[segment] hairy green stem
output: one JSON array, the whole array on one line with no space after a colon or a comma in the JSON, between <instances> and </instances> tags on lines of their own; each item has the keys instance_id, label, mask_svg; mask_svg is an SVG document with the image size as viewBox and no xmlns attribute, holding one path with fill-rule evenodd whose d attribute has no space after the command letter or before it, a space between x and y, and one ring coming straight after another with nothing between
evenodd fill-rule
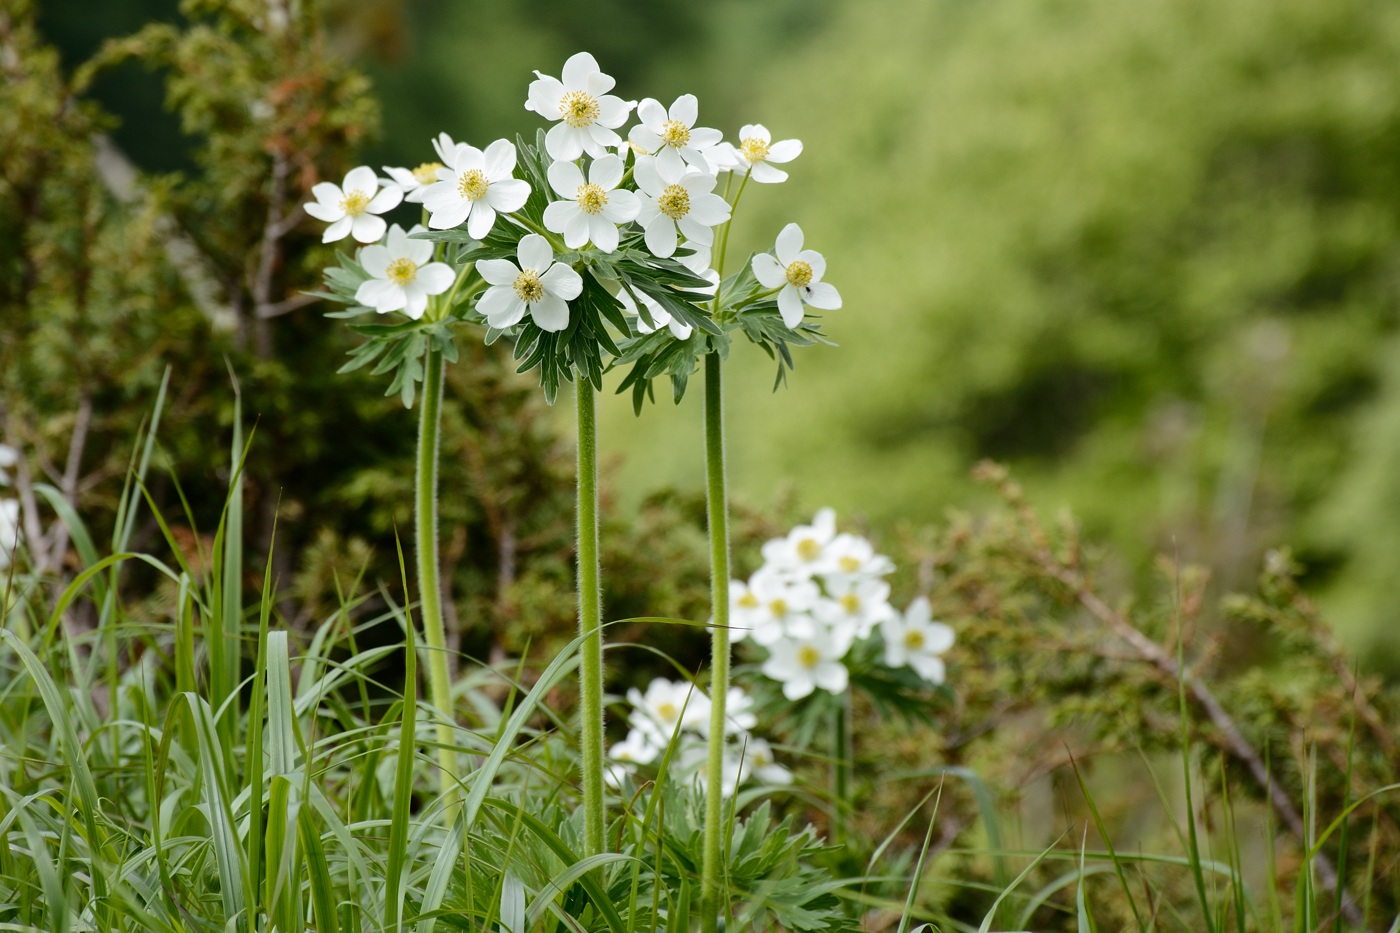
<instances>
[{"instance_id":1,"label":"hairy green stem","mask_svg":"<svg viewBox=\"0 0 1400 933\"><path fill-rule=\"evenodd\" d=\"M730 574L723 407L722 362L717 351L705 356L705 408L708 522L711 554L712 645L710 693L711 700L702 869L702 925L706 933L713 933L717 928L721 897L722 788L727 696L730 670L729 591Z\"/></svg>"},{"instance_id":2,"label":"hairy green stem","mask_svg":"<svg viewBox=\"0 0 1400 933\"><path fill-rule=\"evenodd\" d=\"M596 400L593 385L581 373L576 380L578 435L577 491L578 495L578 580L580 633L584 638L581 650L580 690L580 746L584 803L585 855L596 855L605 851L604 829L606 822L603 779L603 686L600 561L599 556Z\"/></svg>"},{"instance_id":3,"label":"hairy green stem","mask_svg":"<svg viewBox=\"0 0 1400 933\"><path fill-rule=\"evenodd\" d=\"M450 821L455 816L460 784L454 733L455 714L452 705L442 604L438 549L438 470L444 373L444 361L441 352L430 347L426 355L417 453L415 519L417 573L424 638L428 653L428 670L431 701L438 714L435 718L441 791L445 817Z\"/></svg>"},{"instance_id":4,"label":"hairy green stem","mask_svg":"<svg viewBox=\"0 0 1400 933\"><path fill-rule=\"evenodd\" d=\"M849 691L841 695L839 706L833 718L832 747L833 788L832 827L833 841L840 846L847 841L847 815L851 808L850 794L853 763L853 748L851 723L852 715L851 699Z\"/></svg>"}]
</instances>

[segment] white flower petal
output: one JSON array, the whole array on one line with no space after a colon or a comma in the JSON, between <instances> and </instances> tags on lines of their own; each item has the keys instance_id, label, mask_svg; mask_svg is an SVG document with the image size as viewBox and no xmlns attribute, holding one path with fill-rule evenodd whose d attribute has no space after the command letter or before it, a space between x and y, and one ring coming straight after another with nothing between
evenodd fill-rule
<instances>
[{"instance_id":1,"label":"white flower petal","mask_svg":"<svg viewBox=\"0 0 1400 933\"><path fill-rule=\"evenodd\" d=\"M637 218L641 206L641 202L637 195L630 191L623 189L617 189L609 192L608 201L603 210L601 216L611 223L616 224L626 223Z\"/></svg>"},{"instance_id":2,"label":"white flower petal","mask_svg":"<svg viewBox=\"0 0 1400 933\"><path fill-rule=\"evenodd\" d=\"M360 253L358 262L370 276L377 279L384 279L389 262L395 257L390 249L383 245L376 244L365 247Z\"/></svg>"},{"instance_id":3,"label":"white flower petal","mask_svg":"<svg viewBox=\"0 0 1400 933\"><path fill-rule=\"evenodd\" d=\"M430 211L429 227L433 229L448 229L457 227L468 218L473 206L473 202L458 199L455 203L444 203L442 207L436 208L424 203Z\"/></svg>"},{"instance_id":4,"label":"white flower petal","mask_svg":"<svg viewBox=\"0 0 1400 933\"><path fill-rule=\"evenodd\" d=\"M515 263L505 259L483 259L476 262L476 270L486 282L493 286L511 286L521 270Z\"/></svg>"},{"instance_id":5,"label":"white flower petal","mask_svg":"<svg viewBox=\"0 0 1400 933\"><path fill-rule=\"evenodd\" d=\"M482 201L496 211L503 213L510 213L521 208L528 199L531 192L530 184L523 180L508 178L490 184Z\"/></svg>"},{"instance_id":6,"label":"white flower petal","mask_svg":"<svg viewBox=\"0 0 1400 933\"><path fill-rule=\"evenodd\" d=\"M391 283L381 278L372 278L360 284L355 295L355 300L362 305L379 310L380 302L386 298L388 291L394 287Z\"/></svg>"},{"instance_id":7,"label":"white flower petal","mask_svg":"<svg viewBox=\"0 0 1400 933\"><path fill-rule=\"evenodd\" d=\"M420 266L430 261L432 256L434 247L432 241L419 239L411 239L406 236L403 255L413 261ZM412 234L424 231L424 227L420 224L411 228L407 233Z\"/></svg>"},{"instance_id":8,"label":"white flower petal","mask_svg":"<svg viewBox=\"0 0 1400 933\"><path fill-rule=\"evenodd\" d=\"M308 202L303 205L303 209L311 216L324 222L331 223L336 221L345 216L343 208L337 206L328 206L319 202Z\"/></svg>"},{"instance_id":9,"label":"white flower petal","mask_svg":"<svg viewBox=\"0 0 1400 933\"><path fill-rule=\"evenodd\" d=\"M500 139L490 143L483 154L483 170L489 181L495 182L510 178L515 168L517 156L514 145L508 140Z\"/></svg>"},{"instance_id":10,"label":"white flower petal","mask_svg":"<svg viewBox=\"0 0 1400 933\"><path fill-rule=\"evenodd\" d=\"M794 139L788 139L771 144L767 157L768 162L786 163L796 158L803 150L803 146L800 140Z\"/></svg>"},{"instance_id":11,"label":"white flower petal","mask_svg":"<svg viewBox=\"0 0 1400 933\"><path fill-rule=\"evenodd\" d=\"M713 231L711 227L696 220L689 215L678 220L676 224L682 234L686 236L687 241L696 243L709 248L713 243Z\"/></svg>"},{"instance_id":12,"label":"white flower petal","mask_svg":"<svg viewBox=\"0 0 1400 933\"><path fill-rule=\"evenodd\" d=\"M358 166L346 174L341 190L347 193L354 191L360 191L372 196L379 187L379 180L373 169L368 166Z\"/></svg>"},{"instance_id":13,"label":"white flower petal","mask_svg":"<svg viewBox=\"0 0 1400 933\"><path fill-rule=\"evenodd\" d=\"M583 152L583 137L579 131L565 123L561 122L550 128L546 135L546 150L552 158L558 160L571 161L578 158Z\"/></svg>"},{"instance_id":14,"label":"white flower petal","mask_svg":"<svg viewBox=\"0 0 1400 933\"><path fill-rule=\"evenodd\" d=\"M803 244L803 234L799 226L794 223L789 223L780 232L775 243L775 253L778 261L786 267L796 260Z\"/></svg>"},{"instance_id":15,"label":"white flower petal","mask_svg":"<svg viewBox=\"0 0 1400 933\"><path fill-rule=\"evenodd\" d=\"M570 90L584 90L591 75L601 72L596 59L589 53L584 50L573 55L565 62L561 74L563 85Z\"/></svg>"},{"instance_id":16,"label":"white flower petal","mask_svg":"<svg viewBox=\"0 0 1400 933\"><path fill-rule=\"evenodd\" d=\"M479 240L485 239L493 226L496 218L496 213L486 197L474 204L467 225L468 234L474 239Z\"/></svg>"},{"instance_id":17,"label":"white flower petal","mask_svg":"<svg viewBox=\"0 0 1400 933\"><path fill-rule=\"evenodd\" d=\"M511 286L502 285L489 288L478 301L477 309L493 328L502 329L513 326L523 318L527 306L515 294Z\"/></svg>"},{"instance_id":18,"label":"white flower petal","mask_svg":"<svg viewBox=\"0 0 1400 933\"><path fill-rule=\"evenodd\" d=\"M811 269L812 275L812 282L819 282L823 278L826 268L825 260L821 253L808 249L804 249L799 252L795 258L798 261L807 263Z\"/></svg>"},{"instance_id":19,"label":"white flower petal","mask_svg":"<svg viewBox=\"0 0 1400 933\"><path fill-rule=\"evenodd\" d=\"M576 163L567 161L554 161L547 170L547 178L551 187L560 197L572 200L576 197L578 188L585 184L585 179L583 173Z\"/></svg>"},{"instance_id":20,"label":"white flower petal","mask_svg":"<svg viewBox=\"0 0 1400 933\"><path fill-rule=\"evenodd\" d=\"M780 183L788 179L788 174L784 171L777 168L767 162L760 162L753 165L750 171L751 180L759 183L770 184Z\"/></svg>"},{"instance_id":21,"label":"white flower petal","mask_svg":"<svg viewBox=\"0 0 1400 933\"><path fill-rule=\"evenodd\" d=\"M659 173L656 162L655 157L637 157L634 169L634 179L641 190L654 198L660 196L666 186Z\"/></svg>"},{"instance_id":22,"label":"white flower petal","mask_svg":"<svg viewBox=\"0 0 1400 933\"><path fill-rule=\"evenodd\" d=\"M605 253L613 253L619 245L620 237L616 224L601 216L587 218L588 230L588 237L597 249Z\"/></svg>"},{"instance_id":23,"label":"white flower petal","mask_svg":"<svg viewBox=\"0 0 1400 933\"><path fill-rule=\"evenodd\" d=\"M645 241L648 248L654 255L660 258L667 258L674 254L677 243L677 237L675 223L669 218L659 215L645 226Z\"/></svg>"},{"instance_id":24,"label":"white flower petal","mask_svg":"<svg viewBox=\"0 0 1400 933\"><path fill-rule=\"evenodd\" d=\"M801 322L804 316L803 304L796 288L787 284L779 293L777 299L778 308L785 325L790 329L795 329Z\"/></svg>"},{"instance_id":25,"label":"white flower petal","mask_svg":"<svg viewBox=\"0 0 1400 933\"><path fill-rule=\"evenodd\" d=\"M440 262L433 262L421 266L418 270L415 282L421 285L422 289L426 295L437 295L446 292L456 279L456 274L450 265Z\"/></svg>"},{"instance_id":26,"label":"white flower petal","mask_svg":"<svg viewBox=\"0 0 1400 933\"><path fill-rule=\"evenodd\" d=\"M570 249L580 249L589 241L589 216L579 210L567 220L562 231L565 243Z\"/></svg>"},{"instance_id":27,"label":"white flower petal","mask_svg":"<svg viewBox=\"0 0 1400 933\"><path fill-rule=\"evenodd\" d=\"M545 270L541 277L541 282L546 291L565 300L571 300L578 297L582 290L582 279L579 273L566 264L557 263Z\"/></svg>"},{"instance_id":28,"label":"white flower petal","mask_svg":"<svg viewBox=\"0 0 1400 933\"><path fill-rule=\"evenodd\" d=\"M583 89L596 98L605 94L615 86L615 80L610 76L601 72L597 72L589 76Z\"/></svg>"},{"instance_id":29,"label":"white flower petal","mask_svg":"<svg viewBox=\"0 0 1400 933\"><path fill-rule=\"evenodd\" d=\"M692 197L690 211L687 218L708 226L714 226L729 220L731 213L730 205L724 198L713 194L706 194L699 197Z\"/></svg>"},{"instance_id":30,"label":"white flower petal","mask_svg":"<svg viewBox=\"0 0 1400 933\"><path fill-rule=\"evenodd\" d=\"M525 108L533 111L548 120L555 121L562 119L560 105L566 90L558 79L549 76L539 75L529 86Z\"/></svg>"},{"instance_id":31,"label":"white flower petal","mask_svg":"<svg viewBox=\"0 0 1400 933\"><path fill-rule=\"evenodd\" d=\"M616 129L626 122L634 107L634 102L625 101L613 95L598 96L599 114L595 126Z\"/></svg>"},{"instance_id":32,"label":"white flower petal","mask_svg":"<svg viewBox=\"0 0 1400 933\"><path fill-rule=\"evenodd\" d=\"M547 205L543 217L544 226L552 232L563 233L567 224L575 217L582 213L576 202L569 199L569 201L556 201Z\"/></svg>"},{"instance_id":33,"label":"white flower petal","mask_svg":"<svg viewBox=\"0 0 1400 933\"><path fill-rule=\"evenodd\" d=\"M354 222L354 218L347 216L343 216L338 220L331 224L323 234L323 243L329 243L342 239L351 233Z\"/></svg>"},{"instance_id":34,"label":"white flower petal","mask_svg":"<svg viewBox=\"0 0 1400 933\"><path fill-rule=\"evenodd\" d=\"M532 270L538 273L543 273L549 268L554 259L552 248L546 238L538 234L531 233L522 237L517 248L517 253L522 270Z\"/></svg>"},{"instance_id":35,"label":"white flower petal","mask_svg":"<svg viewBox=\"0 0 1400 933\"><path fill-rule=\"evenodd\" d=\"M645 98L638 104L636 112L638 119L649 129L658 134L668 118L666 108L657 100L653 98Z\"/></svg>"},{"instance_id":36,"label":"white flower petal","mask_svg":"<svg viewBox=\"0 0 1400 933\"><path fill-rule=\"evenodd\" d=\"M311 193L317 202L327 207L338 208L343 198L343 193L341 188L330 182L320 182L313 186Z\"/></svg>"},{"instance_id":37,"label":"white flower petal","mask_svg":"<svg viewBox=\"0 0 1400 933\"><path fill-rule=\"evenodd\" d=\"M535 323L542 330L549 332L556 332L564 330L568 327L569 319L569 309L565 300L553 294L547 293L540 301L531 305L530 313Z\"/></svg>"},{"instance_id":38,"label":"white flower petal","mask_svg":"<svg viewBox=\"0 0 1400 933\"><path fill-rule=\"evenodd\" d=\"M803 297L806 303L821 310L839 310L842 306L842 301L836 288L829 283L821 282L814 282L805 289Z\"/></svg>"},{"instance_id":39,"label":"white flower petal","mask_svg":"<svg viewBox=\"0 0 1400 933\"><path fill-rule=\"evenodd\" d=\"M617 155L608 154L594 161L589 168L588 180L606 190L610 190L616 187L621 180L625 172L623 161Z\"/></svg>"},{"instance_id":40,"label":"white flower petal","mask_svg":"<svg viewBox=\"0 0 1400 933\"><path fill-rule=\"evenodd\" d=\"M689 145L696 150L708 149L720 143L723 138L722 132L717 129L704 127L691 129Z\"/></svg>"},{"instance_id":41,"label":"white flower petal","mask_svg":"<svg viewBox=\"0 0 1400 933\"><path fill-rule=\"evenodd\" d=\"M764 253L755 255L752 262L753 271L760 284L769 289L781 287L786 283L785 267L770 254Z\"/></svg>"},{"instance_id":42,"label":"white flower petal","mask_svg":"<svg viewBox=\"0 0 1400 933\"><path fill-rule=\"evenodd\" d=\"M370 201L366 208L367 213L381 214L396 207L402 202L404 194L401 188L395 187L385 187Z\"/></svg>"},{"instance_id":43,"label":"white flower petal","mask_svg":"<svg viewBox=\"0 0 1400 933\"><path fill-rule=\"evenodd\" d=\"M403 310L406 315L415 320L421 319L426 309L428 301L428 294L420 287L416 287L418 284L416 280L403 288L406 300Z\"/></svg>"},{"instance_id":44,"label":"white flower petal","mask_svg":"<svg viewBox=\"0 0 1400 933\"><path fill-rule=\"evenodd\" d=\"M698 101L694 94L684 94L677 98L668 111L670 119L680 122L688 128L693 126L698 116Z\"/></svg>"},{"instance_id":45,"label":"white flower petal","mask_svg":"<svg viewBox=\"0 0 1400 933\"><path fill-rule=\"evenodd\" d=\"M385 234L386 222L379 216L366 213L354 218L352 226L352 237L362 243L373 243L379 240Z\"/></svg>"},{"instance_id":46,"label":"white flower petal","mask_svg":"<svg viewBox=\"0 0 1400 933\"><path fill-rule=\"evenodd\" d=\"M664 145L660 137L645 125L639 125L632 128L629 133L629 140L637 147L646 152L658 152Z\"/></svg>"}]
</instances>

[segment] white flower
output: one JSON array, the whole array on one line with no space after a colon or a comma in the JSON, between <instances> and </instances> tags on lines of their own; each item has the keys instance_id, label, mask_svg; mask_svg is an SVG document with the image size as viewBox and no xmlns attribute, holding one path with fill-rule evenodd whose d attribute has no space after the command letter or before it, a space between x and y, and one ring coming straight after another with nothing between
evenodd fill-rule
<instances>
[{"instance_id":1,"label":"white flower","mask_svg":"<svg viewBox=\"0 0 1400 933\"><path fill-rule=\"evenodd\" d=\"M918 597L902 615L895 613L881 623L881 632L885 645L885 664L891 668L907 665L912 668L925 680L936 685L944 681L946 672L944 662L937 656L947 651L954 643L954 632L949 626L932 620L930 604L926 598Z\"/></svg>"},{"instance_id":2,"label":"white flower","mask_svg":"<svg viewBox=\"0 0 1400 933\"><path fill-rule=\"evenodd\" d=\"M634 729L646 733L650 740L664 748L679 731L684 730L701 733L707 730L710 713L710 700L703 692L688 683L670 681L664 678L654 678L644 694L635 688L629 688L627 698L634 708L635 714L632 720Z\"/></svg>"},{"instance_id":3,"label":"white flower","mask_svg":"<svg viewBox=\"0 0 1400 933\"><path fill-rule=\"evenodd\" d=\"M839 585L843 580L882 576L894 571L894 564L887 556L876 554L870 542L860 536L844 533L838 535L825 547L821 566L815 572L823 577L828 586Z\"/></svg>"},{"instance_id":4,"label":"white flower","mask_svg":"<svg viewBox=\"0 0 1400 933\"><path fill-rule=\"evenodd\" d=\"M563 234L565 243L570 249L579 249L591 240L598 249L606 253L616 251L619 241L618 225L627 223L637 218L641 203L632 191L616 188L624 175L624 163L614 155L606 155L592 162L587 180L578 166L570 161L555 161L547 171L548 181L556 193L566 200L549 203L544 213L544 224L549 230Z\"/></svg>"},{"instance_id":5,"label":"white flower","mask_svg":"<svg viewBox=\"0 0 1400 933\"><path fill-rule=\"evenodd\" d=\"M705 743L695 742L683 744L675 761L681 773L687 773L703 792L708 783L708 748ZM721 795L728 797L734 794L738 786L748 775L748 768L741 747L733 743L725 743L721 760Z\"/></svg>"},{"instance_id":6,"label":"white flower","mask_svg":"<svg viewBox=\"0 0 1400 933\"><path fill-rule=\"evenodd\" d=\"M490 144L484 152L464 143L457 144L446 160L446 166L438 171L439 180L428 188L422 198L423 205L430 211L429 228L446 229L456 227L466 221L468 234L474 239L484 239L493 226L497 212L510 213L522 207L528 199L531 190L528 182L513 178L516 161L516 149L508 140L501 139Z\"/></svg>"},{"instance_id":7,"label":"white flower","mask_svg":"<svg viewBox=\"0 0 1400 933\"><path fill-rule=\"evenodd\" d=\"M517 253L520 265L504 259L489 259L477 261L476 269L490 286L479 300L477 307L494 329L505 329L521 321L527 310L540 330L555 332L564 330L569 324L568 301L578 297L582 289L582 278L567 264L554 262L554 254L547 240L538 234L526 234L519 242Z\"/></svg>"},{"instance_id":8,"label":"white flower","mask_svg":"<svg viewBox=\"0 0 1400 933\"><path fill-rule=\"evenodd\" d=\"M811 694L817 686L834 694L844 692L849 682L849 672L841 660L850 646L853 634L848 628L829 631L818 627L805 637L784 637L769 646L770 656L761 667L762 673L769 678L783 683L782 691L789 700L797 700Z\"/></svg>"},{"instance_id":9,"label":"white flower","mask_svg":"<svg viewBox=\"0 0 1400 933\"><path fill-rule=\"evenodd\" d=\"M792 529L785 538L769 540L762 547L761 552L767 566L778 572L811 576L825 565L825 549L836 537L836 523L834 509L822 508L816 515L811 525L800 525Z\"/></svg>"},{"instance_id":10,"label":"white flower","mask_svg":"<svg viewBox=\"0 0 1400 933\"><path fill-rule=\"evenodd\" d=\"M700 171L713 174L715 169L707 159L706 151L722 141L722 133L715 129L694 126L698 113L698 102L694 95L686 94L677 98L668 111L659 101L651 98L643 99L637 107L637 116L642 122L630 131L629 140L641 150L653 155L674 174L681 174L688 165Z\"/></svg>"},{"instance_id":11,"label":"white flower","mask_svg":"<svg viewBox=\"0 0 1400 933\"><path fill-rule=\"evenodd\" d=\"M882 580L871 578L847 577L827 582L828 599L821 601L815 608L815 616L830 627L850 626L859 640L869 637L876 625L897 613L889 603L890 586Z\"/></svg>"},{"instance_id":12,"label":"white flower","mask_svg":"<svg viewBox=\"0 0 1400 933\"><path fill-rule=\"evenodd\" d=\"M711 159L719 168L750 176L753 181L763 183L779 183L787 179L787 173L771 163L786 163L797 157L802 151L802 143L794 138L773 143L769 132L763 125L744 125L740 131L740 145L736 147L726 143L716 147Z\"/></svg>"},{"instance_id":13,"label":"white flower","mask_svg":"<svg viewBox=\"0 0 1400 933\"><path fill-rule=\"evenodd\" d=\"M793 774L786 768L777 764L770 745L766 740L751 736L746 743L744 759L745 770L764 783L771 785L785 785L793 783Z\"/></svg>"},{"instance_id":14,"label":"white flower","mask_svg":"<svg viewBox=\"0 0 1400 933\"><path fill-rule=\"evenodd\" d=\"M438 181L438 171L445 167L441 161L424 162L413 168L383 166L383 169L390 177L385 186L393 185L402 192L404 201L411 203L421 203L428 188Z\"/></svg>"},{"instance_id":15,"label":"white flower","mask_svg":"<svg viewBox=\"0 0 1400 933\"><path fill-rule=\"evenodd\" d=\"M659 746L653 741L654 734L636 729L631 729L624 741L614 744L608 751L609 756L618 761L631 764L649 764L664 750L664 746Z\"/></svg>"},{"instance_id":16,"label":"white flower","mask_svg":"<svg viewBox=\"0 0 1400 933\"><path fill-rule=\"evenodd\" d=\"M674 257L679 263L697 275L711 280L715 286L706 292L712 296L717 289L719 280L718 273L711 268L712 258L712 246L689 242L685 244L691 251L685 254Z\"/></svg>"},{"instance_id":17,"label":"white flower","mask_svg":"<svg viewBox=\"0 0 1400 933\"><path fill-rule=\"evenodd\" d=\"M19 457L18 451L14 448L4 444L0 444L0 486L8 486L11 481L7 471L18 463Z\"/></svg>"},{"instance_id":18,"label":"white flower","mask_svg":"<svg viewBox=\"0 0 1400 933\"><path fill-rule=\"evenodd\" d=\"M359 243L374 243L382 237L386 228L386 222L379 215L397 206L403 198L403 192L396 186L388 186L380 190L380 180L369 166L360 166L347 173L341 186L328 182L317 183L311 190L317 201L304 204L306 212L317 219L330 223L323 236L323 243L334 242L351 234Z\"/></svg>"},{"instance_id":19,"label":"white flower","mask_svg":"<svg viewBox=\"0 0 1400 933\"><path fill-rule=\"evenodd\" d=\"M429 240L409 239L409 234L423 231L422 225L416 225L406 233L398 224L390 227L386 245L376 244L365 247L360 254L359 263L372 278L360 285L356 293L355 300L382 313L401 311L411 319L420 319L425 311L429 296L441 294L451 287L456 277L452 267L443 262L432 262L433 245Z\"/></svg>"},{"instance_id":20,"label":"white flower","mask_svg":"<svg viewBox=\"0 0 1400 933\"><path fill-rule=\"evenodd\" d=\"M815 583L780 572L766 565L752 576L748 584L748 593L739 600L745 610L744 621L749 624L749 635L758 645L769 645L788 635L807 635L816 627L810 613L820 599L820 591Z\"/></svg>"},{"instance_id":21,"label":"white flower","mask_svg":"<svg viewBox=\"0 0 1400 933\"><path fill-rule=\"evenodd\" d=\"M842 306L841 298L834 286L821 281L826 266L824 258L815 251L802 249L803 235L797 224L789 223L778 235L775 246L776 257L767 253L755 255L752 264L753 272L760 283L767 289L780 289L776 300L784 323L788 328L797 328L804 316L803 304L808 304L818 309L835 310Z\"/></svg>"},{"instance_id":22,"label":"white flower","mask_svg":"<svg viewBox=\"0 0 1400 933\"><path fill-rule=\"evenodd\" d=\"M641 315L631 293L627 288L623 288L616 296L626 312L636 316L637 329L640 333L649 334L663 327L668 327L672 335L677 339L684 340L689 338L693 330L691 326L673 318L667 310L658 302L640 289L633 290L651 317L652 324L648 325L645 317Z\"/></svg>"},{"instance_id":23,"label":"white flower","mask_svg":"<svg viewBox=\"0 0 1400 933\"><path fill-rule=\"evenodd\" d=\"M0 569L8 568L20 540L20 504L18 500L10 499L0 500Z\"/></svg>"},{"instance_id":24,"label":"white flower","mask_svg":"<svg viewBox=\"0 0 1400 933\"><path fill-rule=\"evenodd\" d=\"M653 157L639 157L634 170L634 177L640 190L641 209L636 220L644 227L646 247L657 257L665 258L674 255L677 244L677 229L689 241L708 247L713 243L713 227L726 222L730 216L730 205L721 197L711 193L715 185L715 176L695 171L673 171Z\"/></svg>"},{"instance_id":25,"label":"white flower","mask_svg":"<svg viewBox=\"0 0 1400 933\"><path fill-rule=\"evenodd\" d=\"M625 122L635 104L607 94L616 83L613 78L601 72L592 54L581 52L570 57L564 64L561 80L535 72L537 79L530 84L525 108L551 121L561 121L546 134L546 150L554 160L572 161L585 152L596 158L605 155L607 147L619 146L622 138L614 131Z\"/></svg>"}]
</instances>

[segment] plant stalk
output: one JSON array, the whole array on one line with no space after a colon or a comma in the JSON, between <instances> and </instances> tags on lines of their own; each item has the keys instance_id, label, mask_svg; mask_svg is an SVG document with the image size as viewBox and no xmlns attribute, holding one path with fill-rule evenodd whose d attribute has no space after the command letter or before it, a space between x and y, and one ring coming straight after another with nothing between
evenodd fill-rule
<instances>
[{"instance_id":1,"label":"plant stalk","mask_svg":"<svg viewBox=\"0 0 1400 933\"><path fill-rule=\"evenodd\" d=\"M452 704L443 613L438 544L438 470L444 373L444 361L441 352L429 346L426 354L417 455L415 511L417 573L424 638L427 647L428 675L431 701L438 714L435 718L440 782L445 818L449 824L455 816L461 786L454 731L455 716Z\"/></svg>"},{"instance_id":2,"label":"plant stalk","mask_svg":"<svg viewBox=\"0 0 1400 933\"><path fill-rule=\"evenodd\" d=\"M832 753L833 800L832 809L832 836L835 844L844 845L848 838L847 815L850 808L850 791L852 780L853 754L852 729L852 710L850 692L841 694L839 705L833 718Z\"/></svg>"},{"instance_id":3,"label":"plant stalk","mask_svg":"<svg viewBox=\"0 0 1400 933\"><path fill-rule=\"evenodd\" d=\"M580 682L580 745L584 805L585 855L596 855L605 852L604 832L606 821L603 779L603 680L601 614L602 610L599 547L597 438L595 389L581 373L576 379L577 419L578 424L577 507L579 622L582 636Z\"/></svg>"},{"instance_id":4,"label":"plant stalk","mask_svg":"<svg viewBox=\"0 0 1400 933\"><path fill-rule=\"evenodd\" d=\"M730 576L723 405L722 362L717 351L705 356L705 408L708 524L711 554L712 625L711 630L711 715L709 733L702 870L702 925L706 933L717 931L721 897L722 787L727 696L730 672L729 588Z\"/></svg>"}]
</instances>

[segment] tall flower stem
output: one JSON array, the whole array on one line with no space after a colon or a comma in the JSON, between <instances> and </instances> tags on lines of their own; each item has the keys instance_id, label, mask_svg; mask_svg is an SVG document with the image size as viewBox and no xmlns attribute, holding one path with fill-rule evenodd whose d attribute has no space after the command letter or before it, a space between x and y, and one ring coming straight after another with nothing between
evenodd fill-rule
<instances>
[{"instance_id":1,"label":"tall flower stem","mask_svg":"<svg viewBox=\"0 0 1400 933\"><path fill-rule=\"evenodd\" d=\"M707 933L717 930L721 896L720 873L721 860L722 794L726 704L730 674L729 589L730 576L723 406L722 362L717 351L705 356L705 408L708 522L711 551L712 652L711 661L711 715L709 733L702 871L702 926Z\"/></svg>"},{"instance_id":2,"label":"tall flower stem","mask_svg":"<svg viewBox=\"0 0 1400 933\"><path fill-rule=\"evenodd\" d=\"M415 504L417 573L424 637L428 652L428 671L431 702L438 713L436 720L440 785L445 814L449 821L455 816L460 784L454 733L455 718L452 705L443 614L438 545L438 470L444 373L444 361L441 352L429 346L425 365L417 455Z\"/></svg>"},{"instance_id":3,"label":"tall flower stem","mask_svg":"<svg viewBox=\"0 0 1400 933\"><path fill-rule=\"evenodd\" d=\"M845 844L848 835L847 815L851 808L850 804L853 764L853 748L851 695L848 690L840 696L840 702L833 718L832 747L833 791L831 836L837 845Z\"/></svg>"},{"instance_id":4,"label":"tall flower stem","mask_svg":"<svg viewBox=\"0 0 1400 933\"><path fill-rule=\"evenodd\" d=\"M580 693L580 744L584 806L585 847L587 855L601 854L605 849L604 833L606 821L603 780L603 682L598 507L598 486L596 400L593 385L581 373L576 379L578 441L577 492L578 583L580 633L584 638L581 650Z\"/></svg>"}]
</instances>

